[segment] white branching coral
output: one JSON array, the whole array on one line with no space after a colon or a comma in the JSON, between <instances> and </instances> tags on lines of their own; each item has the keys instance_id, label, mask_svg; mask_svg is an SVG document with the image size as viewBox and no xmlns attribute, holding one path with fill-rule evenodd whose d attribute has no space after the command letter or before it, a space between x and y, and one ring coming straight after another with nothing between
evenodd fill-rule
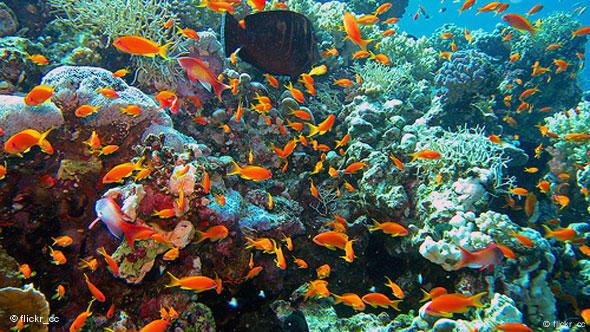
<instances>
[{"instance_id":1,"label":"white branching coral","mask_svg":"<svg viewBox=\"0 0 590 332\"><path fill-rule=\"evenodd\" d=\"M504 171L508 166L510 159L505 153L502 145L492 143L484 133L484 128L472 128L462 127L455 132L447 131L443 131L441 136L433 136L429 135L422 138L418 143L416 149L418 151L427 149L436 151L441 154L441 158L434 160L422 160L416 161L419 172L431 178L435 178L437 173L444 177L449 176L455 180L461 173L474 168L488 169L493 177L493 184L495 189L498 190L505 187L512 182L513 179L504 177Z\"/></svg>"},{"instance_id":2,"label":"white branching coral","mask_svg":"<svg viewBox=\"0 0 590 332\"><path fill-rule=\"evenodd\" d=\"M590 134L590 102L583 102L578 105L578 110L569 110L565 112L560 112L550 117L545 118L545 122L550 131L562 137L572 133ZM588 161L588 154L590 151L590 144L585 140L578 142L574 140L570 141L566 140L561 140L553 146L566 157L569 162L581 164L586 164Z\"/></svg>"},{"instance_id":3,"label":"white branching coral","mask_svg":"<svg viewBox=\"0 0 590 332\"><path fill-rule=\"evenodd\" d=\"M164 23L171 19L178 21L177 15L171 2L164 0L113 0L109 1L99 0L48 0L49 5L58 16L60 20L68 21L78 27L87 29L105 38L103 47L108 47L114 39L126 35L137 35L151 40L160 44L170 43L168 49L169 53L177 54L186 51L181 49L181 36L172 29L164 27ZM134 69L139 69L144 75L152 73L151 77L174 72L170 61L159 58L132 57L131 64ZM143 79L144 82L149 82L149 79Z\"/></svg>"}]
</instances>

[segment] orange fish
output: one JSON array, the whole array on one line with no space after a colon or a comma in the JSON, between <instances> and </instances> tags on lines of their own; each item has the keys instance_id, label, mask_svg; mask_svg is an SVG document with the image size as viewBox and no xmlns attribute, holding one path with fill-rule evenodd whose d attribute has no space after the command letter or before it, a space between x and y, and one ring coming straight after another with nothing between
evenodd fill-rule
<instances>
[{"instance_id":1,"label":"orange fish","mask_svg":"<svg viewBox=\"0 0 590 332\"><path fill-rule=\"evenodd\" d=\"M306 123L310 130L310 133L306 136L308 137L312 137L318 134L320 135L324 135L326 133L331 130L331 129L334 124L336 118L334 114L330 114L327 118L316 126L310 123Z\"/></svg>"},{"instance_id":2,"label":"orange fish","mask_svg":"<svg viewBox=\"0 0 590 332\"><path fill-rule=\"evenodd\" d=\"M166 219L174 217L176 214L176 212L174 212L174 209L161 209L163 210L154 211L154 213L152 213L152 217L157 217L159 218Z\"/></svg>"},{"instance_id":3,"label":"orange fish","mask_svg":"<svg viewBox=\"0 0 590 332\"><path fill-rule=\"evenodd\" d=\"M227 228L223 225L216 225L218 226L213 226L209 228L205 231L204 232L200 231L197 232L199 236L199 240L195 243L199 243L207 239L211 241L219 241L224 239L228 236L229 232Z\"/></svg>"},{"instance_id":4,"label":"orange fish","mask_svg":"<svg viewBox=\"0 0 590 332\"><path fill-rule=\"evenodd\" d=\"M120 96L115 90L109 87L104 87L106 88L100 88L95 91L98 93L99 93L106 98L112 99L119 98Z\"/></svg>"},{"instance_id":5,"label":"orange fish","mask_svg":"<svg viewBox=\"0 0 590 332\"><path fill-rule=\"evenodd\" d=\"M326 264L324 264L316 269L316 274L319 280L320 279L324 279L329 277L331 272L331 268L330 265Z\"/></svg>"},{"instance_id":6,"label":"orange fish","mask_svg":"<svg viewBox=\"0 0 590 332\"><path fill-rule=\"evenodd\" d=\"M44 56L39 54L36 54L32 55L28 55L26 58L36 64L41 66L50 64L49 63L49 60Z\"/></svg>"},{"instance_id":7,"label":"orange fish","mask_svg":"<svg viewBox=\"0 0 590 332\"><path fill-rule=\"evenodd\" d=\"M383 24L394 24L398 22L399 22L399 18L395 17L390 17L392 18L386 19L386 20L381 23Z\"/></svg>"},{"instance_id":8,"label":"orange fish","mask_svg":"<svg viewBox=\"0 0 590 332\"><path fill-rule=\"evenodd\" d=\"M379 230L394 237L399 237L408 235L408 230L403 226L397 223L389 221L380 223L373 219L374 223L373 225L368 227L368 230L371 232Z\"/></svg>"},{"instance_id":9,"label":"orange fish","mask_svg":"<svg viewBox=\"0 0 590 332\"><path fill-rule=\"evenodd\" d=\"M560 228L553 230L551 230L548 226L544 225L541 226L545 229L546 233L544 237L548 238L552 237L561 242L570 241L576 238L577 234L575 230L568 228Z\"/></svg>"},{"instance_id":10,"label":"orange fish","mask_svg":"<svg viewBox=\"0 0 590 332\"><path fill-rule=\"evenodd\" d=\"M135 163L128 162L120 164L115 166L104 175L102 179L102 183L105 184L117 182L122 183L124 179L132 175L134 171L142 169L142 159L140 159Z\"/></svg>"},{"instance_id":11,"label":"orange fish","mask_svg":"<svg viewBox=\"0 0 590 332\"><path fill-rule=\"evenodd\" d=\"M511 62L515 62L519 60L520 58L520 53L516 52L516 53L511 54L509 60Z\"/></svg>"},{"instance_id":12,"label":"orange fish","mask_svg":"<svg viewBox=\"0 0 590 332\"><path fill-rule=\"evenodd\" d=\"M221 14L226 12L230 14L234 14L236 10L232 3L229 2L219 1L202 0L201 5L197 6L198 7L206 7L212 11L216 12Z\"/></svg>"},{"instance_id":13,"label":"orange fish","mask_svg":"<svg viewBox=\"0 0 590 332\"><path fill-rule=\"evenodd\" d=\"M121 78L129 74L129 70L125 68L126 69L120 69L114 72L113 72L112 76L117 78Z\"/></svg>"},{"instance_id":14,"label":"orange fish","mask_svg":"<svg viewBox=\"0 0 590 332\"><path fill-rule=\"evenodd\" d=\"M53 259L52 259L51 263L57 265L62 265L67 263L67 260L65 256L62 251L58 250L55 250L51 247L49 247L50 253Z\"/></svg>"},{"instance_id":15,"label":"orange fish","mask_svg":"<svg viewBox=\"0 0 590 332\"><path fill-rule=\"evenodd\" d=\"M496 135L491 135L488 137L491 142L495 144L501 144L503 143L500 137Z\"/></svg>"},{"instance_id":16,"label":"orange fish","mask_svg":"<svg viewBox=\"0 0 590 332\"><path fill-rule=\"evenodd\" d=\"M460 15L463 11L470 9L474 4L475 4L476 0L466 0L464 2L459 10Z\"/></svg>"},{"instance_id":17,"label":"orange fish","mask_svg":"<svg viewBox=\"0 0 590 332\"><path fill-rule=\"evenodd\" d=\"M42 104L50 99L54 94L54 88L46 85L37 85L25 96L24 101L27 106L37 106Z\"/></svg>"},{"instance_id":18,"label":"orange fish","mask_svg":"<svg viewBox=\"0 0 590 332\"><path fill-rule=\"evenodd\" d=\"M52 245L56 245L62 247L66 247L70 246L73 242L73 240L70 236L64 235L65 236L60 236L56 238L52 238L54 241Z\"/></svg>"},{"instance_id":19,"label":"orange fish","mask_svg":"<svg viewBox=\"0 0 590 332\"><path fill-rule=\"evenodd\" d=\"M248 165L244 167L240 167L234 160L232 163L234 168L226 175L240 175L243 179L255 181L257 182L266 180L272 177L271 171L265 168L258 166Z\"/></svg>"},{"instance_id":20,"label":"orange fish","mask_svg":"<svg viewBox=\"0 0 590 332\"><path fill-rule=\"evenodd\" d=\"M540 11L544 8L544 6L540 4L538 4L534 6L527 12L527 16L529 16L539 12Z\"/></svg>"},{"instance_id":21,"label":"orange fish","mask_svg":"<svg viewBox=\"0 0 590 332\"><path fill-rule=\"evenodd\" d=\"M165 332L169 326L170 322L169 320L161 319L157 319L147 324L141 328L139 332Z\"/></svg>"},{"instance_id":22,"label":"orange fish","mask_svg":"<svg viewBox=\"0 0 590 332\"><path fill-rule=\"evenodd\" d=\"M341 303L351 307L355 310L359 311L363 311L366 307L365 304L361 298L357 295L353 293L346 293L342 295L340 295L332 294L335 300L335 304L337 304Z\"/></svg>"},{"instance_id":23,"label":"orange fish","mask_svg":"<svg viewBox=\"0 0 590 332\"><path fill-rule=\"evenodd\" d=\"M262 273L263 267L261 266L255 266L254 268L253 266L244 278L245 280L249 280L255 277L260 274L261 271Z\"/></svg>"},{"instance_id":24,"label":"orange fish","mask_svg":"<svg viewBox=\"0 0 590 332\"><path fill-rule=\"evenodd\" d=\"M533 330L527 326L521 323L513 322L507 322L509 323L498 324L500 325L495 325L494 327L497 331L508 332L533 332Z\"/></svg>"},{"instance_id":25,"label":"orange fish","mask_svg":"<svg viewBox=\"0 0 590 332\"><path fill-rule=\"evenodd\" d=\"M124 107L119 107L120 111L124 114L134 117L136 117L142 114L142 109L137 105L128 105Z\"/></svg>"},{"instance_id":26,"label":"orange fish","mask_svg":"<svg viewBox=\"0 0 590 332\"><path fill-rule=\"evenodd\" d=\"M178 34L182 34L185 37L197 41L199 40L199 36L197 32L195 30L188 28L183 29L179 27L177 27L179 31L178 30Z\"/></svg>"},{"instance_id":27,"label":"orange fish","mask_svg":"<svg viewBox=\"0 0 590 332\"><path fill-rule=\"evenodd\" d=\"M119 270L118 263L108 254L107 253L104 247L101 247L97 249L97 253L103 256L104 259L109 269L114 276L119 276Z\"/></svg>"},{"instance_id":28,"label":"orange fish","mask_svg":"<svg viewBox=\"0 0 590 332\"><path fill-rule=\"evenodd\" d=\"M471 43L472 41L472 36L470 32L471 31L466 28L464 30L464 36L468 43Z\"/></svg>"},{"instance_id":29,"label":"orange fish","mask_svg":"<svg viewBox=\"0 0 590 332\"><path fill-rule=\"evenodd\" d=\"M290 107L291 112L289 114L294 116L300 119L305 121L309 121L312 120L312 116L309 112L299 109L300 110L295 110L291 108Z\"/></svg>"},{"instance_id":30,"label":"orange fish","mask_svg":"<svg viewBox=\"0 0 590 332\"><path fill-rule=\"evenodd\" d=\"M583 320L586 324L590 324L590 308L586 309L583 309L580 313L581 316Z\"/></svg>"},{"instance_id":31,"label":"orange fish","mask_svg":"<svg viewBox=\"0 0 590 332\"><path fill-rule=\"evenodd\" d=\"M53 297L52 295L52 299L61 300L65 297L66 291L65 287L61 284L56 287L56 293Z\"/></svg>"},{"instance_id":32,"label":"orange fish","mask_svg":"<svg viewBox=\"0 0 590 332\"><path fill-rule=\"evenodd\" d=\"M462 254L462 257L454 268L455 271L463 267L476 268L480 269L491 268L496 265L500 264L503 256L502 252L494 242L484 248L480 249L470 252L463 248L459 246Z\"/></svg>"},{"instance_id":33,"label":"orange fish","mask_svg":"<svg viewBox=\"0 0 590 332\"><path fill-rule=\"evenodd\" d=\"M398 307L401 300L393 300L389 299L385 294L379 293L373 292L375 293L370 293L363 296L362 299L363 302L375 308L379 307L386 308L390 307L398 311L400 311L399 307Z\"/></svg>"},{"instance_id":34,"label":"orange fish","mask_svg":"<svg viewBox=\"0 0 590 332\"><path fill-rule=\"evenodd\" d=\"M496 9L503 3L496 1L492 1L494 2L491 2L478 9L478 11L476 14L476 15L481 13L482 12L490 12L498 10Z\"/></svg>"},{"instance_id":35,"label":"orange fish","mask_svg":"<svg viewBox=\"0 0 590 332\"><path fill-rule=\"evenodd\" d=\"M516 259L516 254L509 248L503 245L499 244L497 244L498 248L502 251L503 256L509 259Z\"/></svg>"},{"instance_id":36,"label":"orange fish","mask_svg":"<svg viewBox=\"0 0 590 332\"><path fill-rule=\"evenodd\" d=\"M481 298L487 293L485 292L472 296L468 296L461 294L447 294L441 295L433 299L431 303L427 306L426 311L429 315L450 317L454 313L464 313L468 311L470 307L482 307Z\"/></svg>"},{"instance_id":37,"label":"orange fish","mask_svg":"<svg viewBox=\"0 0 590 332\"><path fill-rule=\"evenodd\" d=\"M273 150L277 156L278 157L284 159L288 158L293 152L297 145L297 141L298 140L294 139L286 143L283 149L275 147L273 143L273 145L271 145Z\"/></svg>"},{"instance_id":38,"label":"orange fish","mask_svg":"<svg viewBox=\"0 0 590 332\"><path fill-rule=\"evenodd\" d=\"M579 247L580 252L589 257L590 257L590 247L586 245L583 245Z\"/></svg>"},{"instance_id":39,"label":"orange fish","mask_svg":"<svg viewBox=\"0 0 590 332\"><path fill-rule=\"evenodd\" d=\"M114 153L119 150L119 146L115 145L108 145L101 148L98 155L100 156L105 155L110 155Z\"/></svg>"},{"instance_id":40,"label":"orange fish","mask_svg":"<svg viewBox=\"0 0 590 332\"><path fill-rule=\"evenodd\" d=\"M231 89L231 87L222 83L218 80L216 76L211 70L206 63L196 58L186 57L181 57L176 60L185 71L190 81L197 81L201 83L204 87L210 91L212 90L219 100L221 100L221 94L224 90Z\"/></svg>"},{"instance_id":41,"label":"orange fish","mask_svg":"<svg viewBox=\"0 0 590 332\"><path fill-rule=\"evenodd\" d=\"M344 78L335 80L333 84L344 88L349 87L354 85L354 82L351 80L349 79Z\"/></svg>"},{"instance_id":42,"label":"orange fish","mask_svg":"<svg viewBox=\"0 0 590 332\"><path fill-rule=\"evenodd\" d=\"M524 246L528 248L532 248L534 246L534 242L529 238L526 236L519 234L514 231L512 231L512 234L518 241L520 243Z\"/></svg>"},{"instance_id":43,"label":"orange fish","mask_svg":"<svg viewBox=\"0 0 590 332\"><path fill-rule=\"evenodd\" d=\"M339 51L335 48L332 48L325 50L320 53L321 56L324 57L330 57L337 56L339 55ZM311 73L310 74L311 76Z\"/></svg>"},{"instance_id":44,"label":"orange fish","mask_svg":"<svg viewBox=\"0 0 590 332\"><path fill-rule=\"evenodd\" d=\"M562 138L564 139L571 142L583 142L589 140L590 140L590 134L580 133L571 133L566 135Z\"/></svg>"},{"instance_id":45,"label":"orange fish","mask_svg":"<svg viewBox=\"0 0 590 332\"><path fill-rule=\"evenodd\" d=\"M255 249L263 251L265 253L271 254L274 253L274 246L271 240L267 238L264 238L252 239L248 237L245 237L245 240L249 243L246 247L246 249L255 248Z\"/></svg>"},{"instance_id":46,"label":"orange fish","mask_svg":"<svg viewBox=\"0 0 590 332\"><path fill-rule=\"evenodd\" d=\"M547 46L545 50L550 51L560 48L562 45L559 43L554 43L556 44L551 44Z\"/></svg>"},{"instance_id":47,"label":"orange fish","mask_svg":"<svg viewBox=\"0 0 590 332\"><path fill-rule=\"evenodd\" d=\"M292 96L296 101L300 103L304 103L305 99L303 92L300 92L302 91L298 89L293 87L292 82L289 82L289 85L284 87L289 90Z\"/></svg>"},{"instance_id":48,"label":"orange fish","mask_svg":"<svg viewBox=\"0 0 590 332\"><path fill-rule=\"evenodd\" d=\"M401 300L405 298L405 295L401 287L394 282L388 277L386 276L387 283L385 283L385 286L389 287L391 290L393 295L397 298Z\"/></svg>"},{"instance_id":49,"label":"orange fish","mask_svg":"<svg viewBox=\"0 0 590 332\"><path fill-rule=\"evenodd\" d=\"M305 293L304 298L306 300L310 298L327 298L331 295L327 287L328 283L327 281L323 280L313 280L315 281L310 281L307 292Z\"/></svg>"},{"instance_id":50,"label":"orange fish","mask_svg":"<svg viewBox=\"0 0 590 332\"><path fill-rule=\"evenodd\" d=\"M351 263L353 262L356 257L355 256L355 255L353 247L353 242L356 240L348 240L345 245L344 251L345 249L345 254L344 256L340 256L340 258L343 258L346 262Z\"/></svg>"},{"instance_id":51,"label":"orange fish","mask_svg":"<svg viewBox=\"0 0 590 332\"><path fill-rule=\"evenodd\" d=\"M362 50L366 50L368 44L373 40L371 39L367 40L363 40L362 37L361 32L359 28L356 20L350 12L346 12L343 17L343 21L344 29L347 35L346 39L350 40L359 46Z\"/></svg>"},{"instance_id":52,"label":"orange fish","mask_svg":"<svg viewBox=\"0 0 590 332\"><path fill-rule=\"evenodd\" d=\"M327 248L331 250L335 250L335 248L342 249L340 250L345 250L346 245L348 241L348 236L344 233L332 231L326 231L328 232L321 233L317 235L313 238L313 242L319 245Z\"/></svg>"},{"instance_id":53,"label":"orange fish","mask_svg":"<svg viewBox=\"0 0 590 332\"><path fill-rule=\"evenodd\" d=\"M273 246L276 257L274 261L277 267L278 267L282 270L285 270L286 268L287 267L285 258L282 251L282 247L280 245L277 247L273 239Z\"/></svg>"},{"instance_id":54,"label":"orange fish","mask_svg":"<svg viewBox=\"0 0 590 332\"><path fill-rule=\"evenodd\" d=\"M90 281L85 272L84 275L85 281L89 290L94 298L95 299L100 302L105 302L106 298L104 294L92 283Z\"/></svg>"},{"instance_id":55,"label":"orange fish","mask_svg":"<svg viewBox=\"0 0 590 332\"><path fill-rule=\"evenodd\" d=\"M86 310L78 315L74 320L70 326L69 328L69 332L78 332L82 331L83 328L88 317L92 315L92 312L90 311L92 304L95 300L96 299L94 299L90 301L88 306Z\"/></svg>"},{"instance_id":56,"label":"orange fish","mask_svg":"<svg viewBox=\"0 0 590 332\"><path fill-rule=\"evenodd\" d=\"M439 158L442 156L439 152L431 150L424 150L411 154L412 159L411 162L415 161L417 159L423 159L434 160Z\"/></svg>"},{"instance_id":57,"label":"orange fish","mask_svg":"<svg viewBox=\"0 0 590 332\"><path fill-rule=\"evenodd\" d=\"M563 209L569 205L570 201L570 200L567 196L563 195L552 195L553 200L560 206L560 209Z\"/></svg>"},{"instance_id":58,"label":"orange fish","mask_svg":"<svg viewBox=\"0 0 590 332\"><path fill-rule=\"evenodd\" d=\"M505 22L514 28L520 31L528 31L533 38L538 29L533 26L529 20L521 15L517 14L505 14L502 18Z\"/></svg>"},{"instance_id":59,"label":"orange fish","mask_svg":"<svg viewBox=\"0 0 590 332\"><path fill-rule=\"evenodd\" d=\"M28 279L36 275L36 272L32 272L30 267L27 263L19 265L19 274L20 272L19 278Z\"/></svg>"},{"instance_id":60,"label":"orange fish","mask_svg":"<svg viewBox=\"0 0 590 332\"><path fill-rule=\"evenodd\" d=\"M572 39L574 38L583 36L588 35L590 34L590 26L585 26L587 27L583 27L577 30L572 33Z\"/></svg>"},{"instance_id":61,"label":"orange fish","mask_svg":"<svg viewBox=\"0 0 590 332\"><path fill-rule=\"evenodd\" d=\"M321 75L326 74L328 69L326 65L321 65L312 68L309 73L310 76L317 76Z\"/></svg>"},{"instance_id":62,"label":"orange fish","mask_svg":"<svg viewBox=\"0 0 590 332\"><path fill-rule=\"evenodd\" d=\"M449 32L445 32L440 35L440 39L446 40L451 39L454 35L453 33Z\"/></svg>"},{"instance_id":63,"label":"orange fish","mask_svg":"<svg viewBox=\"0 0 590 332\"><path fill-rule=\"evenodd\" d=\"M373 14L377 16L383 14L391 9L393 5L389 2L381 4L381 5L377 8Z\"/></svg>"},{"instance_id":64,"label":"orange fish","mask_svg":"<svg viewBox=\"0 0 590 332\"><path fill-rule=\"evenodd\" d=\"M113 46L119 50L119 51L133 55L139 55L149 57L154 57L159 54L163 59L168 59L166 54L169 43L162 46L148 39L138 36L125 36L116 39L113 43Z\"/></svg>"},{"instance_id":65,"label":"orange fish","mask_svg":"<svg viewBox=\"0 0 590 332\"><path fill-rule=\"evenodd\" d=\"M301 269L307 269L309 267L307 262L304 260L299 258L293 257L295 264Z\"/></svg>"},{"instance_id":66,"label":"orange fish","mask_svg":"<svg viewBox=\"0 0 590 332\"><path fill-rule=\"evenodd\" d=\"M283 239L282 241L286 243L287 248L289 251L293 251L294 248L293 243L291 237L287 236L284 233L283 235Z\"/></svg>"},{"instance_id":67,"label":"orange fish","mask_svg":"<svg viewBox=\"0 0 590 332\"><path fill-rule=\"evenodd\" d=\"M509 193L510 193L517 196L525 196L529 193L527 189L518 187L514 188L509 189Z\"/></svg>"},{"instance_id":68,"label":"orange fish","mask_svg":"<svg viewBox=\"0 0 590 332\"><path fill-rule=\"evenodd\" d=\"M363 162L354 162L345 168L345 173L348 174L354 174L362 169L367 166L367 164Z\"/></svg>"},{"instance_id":69,"label":"orange fish","mask_svg":"<svg viewBox=\"0 0 590 332\"><path fill-rule=\"evenodd\" d=\"M314 198L319 199L319 194L318 190L315 185L312 178L311 180L310 178L310 191L313 197L316 197Z\"/></svg>"},{"instance_id":70,"label":"orange fish","mask_svg":"<svg viewBox=\"0 0 590 332\"><path fill-rule=\"evenodd\" d=\"M84 118L89 116L93 114L98 112L98 108L90 105L83 105L79 107L78 107L75 112L75 116L80 118Z\"/></svg>"},{"instance_id":71,"label":"orange fish","mask_svg":"<svg viewBox=\"0 0 590 332\"><path fill-rule=\"evenodd\" d=\"M181 278L177 278L168 271L167 273L171 278L171 283L164 287L180 287L185 290L191 290L197 293L203 292L209 290L216 289L218 286L218 282L210 278L203 276L192 276Z\"/></svg>"},{"instance_id":72,"label":"orange fish","mask_svg":"<svg viewBox=\"0 0 590 332\"><path fill-rule=\"evenodd\" d=\"M268 83L275 88L279 88L279 83L278 79L273 76L270 74L264 74L263 76L266 78Z\"/></svg>"}]
</instances>

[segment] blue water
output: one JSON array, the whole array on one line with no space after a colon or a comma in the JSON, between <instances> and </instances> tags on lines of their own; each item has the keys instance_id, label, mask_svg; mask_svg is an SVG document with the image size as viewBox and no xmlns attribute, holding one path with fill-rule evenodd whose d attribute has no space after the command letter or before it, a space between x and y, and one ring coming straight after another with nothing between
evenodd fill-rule
<instances>
[{"instance_id":1,"label":"blue water","mask_svg":"<svg viewBox=\"0 0 590 332\"><path fill-rule=\"evenodd\" d=\"M476 16L477 9L483 6L489 2L480 0L467 12L460 15L458 11L464 0L410 0L409 5L404 16L400 21L401 27L410 34L418 36L424 35L428 36L434 32L437 28L446 23L454 23L469 28L470 30L479 29L490 31L499 23L502 23L501 15L494 15L494 13L482 13ZM504 13L519 13L528 12L535 4L544 4L544 9L530 17L534 20L548 16L552 13L558 11L573 13L576 8L590 6L590 1L564 0L511 0L509 9ZM584 89L590 88L590 70L587 65L578 76L581 84ZM590 25L590 7L580 15L576 18L585 26ZM426 20L421 12L417 20L413 19L414 14L418 11L421 4L430 18ZM590 49L587 49L586 58L590 58ZM441 12L442 8L446 8L445 12Z\"/></svg>"}]
</instances>

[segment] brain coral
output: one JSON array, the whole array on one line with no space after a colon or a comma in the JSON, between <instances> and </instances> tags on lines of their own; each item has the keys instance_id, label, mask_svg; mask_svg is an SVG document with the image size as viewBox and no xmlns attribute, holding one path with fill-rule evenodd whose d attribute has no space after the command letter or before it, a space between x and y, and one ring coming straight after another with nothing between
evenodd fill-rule
<instances>
[{"instance_id":1,"label":"brain coral","mask_svg":"<svg viewBox=\"0 0 590 332\"><path fill-rule=\"evenodd\" d=\"M474 50L454 52L449 61L445 62L439 71L435 78L435 82L442 89L438 92L450 103L455 104L463 101L467 101L472 97L478 94L483 94L492 93L498 84L498 73L494 59L484 53Z\"/></svg>"}]
</instances>

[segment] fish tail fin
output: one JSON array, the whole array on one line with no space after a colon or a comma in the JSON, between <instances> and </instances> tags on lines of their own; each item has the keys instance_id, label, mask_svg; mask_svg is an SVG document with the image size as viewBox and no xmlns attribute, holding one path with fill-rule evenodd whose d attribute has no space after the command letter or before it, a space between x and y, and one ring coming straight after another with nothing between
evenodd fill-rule
<instances>
[{"instance_id":1,"label":"fish tail fin","mask_svg":"<svg viewBox=\"0 0 590 332\"><path fill-rule=\"evenodd\" d=\"M231 88L230 86L223 83L215 79L213 83L211 84L214 92L217 97L220 101L222 101L221 94L222 92Z\"/></svg>"},{"instance_id":2,"label":"fish tail fin","mask_svg":"<svg viewBox=\"0 0 590 332\"><path fill-rule=\"evenodd\" d=\"M481 302L481 298L485 295L488 293L486 292L482 292L469 298L472 303L473 306L478 307L482 307L485 305Z\"/></svg>"},{"instance_id":3,"label":"fish tail fin","mask_svg":"<svg viewBox=\"0 0 590 332\"><path fill-rule=\"evenodd\" d=\"M399 308L399 303L403 302L400 300L393 300L395 301L390 301L392 302L388 304L389 307L397 311L402 311Z\"/></svg>"},{"instance_id":4,"label":"fish tail fin","mask_svg":"<svg viewBox=\"0 0 590 332\"><path fill-rule=\"evenodd\" d=\"M454 270L457 270L461 268L473 260L473 255L468 251L462 247L460 246L458 246L461 251L462 255L462 256L459 262L454 268Z\"/></svg>"},{"instance_id":5,"label":"fish tail fin","mask_svg":"<svg viewBox=\"0 0 590 332\"><path fill-rule=\"evenodd\" d=\"M46 139L47 137L51 132L54 128L52 127L40 135L37 145L40 147L43 152L49 154L53 154L54 150L52 146L48 140Z\"/></svg>"},{"instance_id":6,"label":"fish tail fin","mask_svg":"<svg viewBox=\"0 0 590 332\"><path fill-rule=\"evenodd\" d=\"M342 300L341 296L338 295L334 293L330 293L331 295L332 296L333 296L335 300L335 304L338 304L342 302Z\"/></svg>"},{"instance_id":7,"label":"fish tail fin","mask_svg":"<svg viewBox=\"0 0 590 332\"><path fill-rule=\"evenodd\" d=\"M201 231L197 231L199 238L196 242L196 244L198 244L207 239L208 237L206 233Z\"/></svg>"},{"instance_id":8,"label":"fish tail fin","mask_svg":"<svg viewBox=\"0 0 590 332\"><path fill-rule=\"evenodd\" d=\"M141 157L134 165L134 170L142 170L143 168L142 164L143 164L144 157Z\"/></svg>"},{"instance_id":9,"label":"fish tail fin","mask_svg":"<svg viewBox=\"0 0 590 332\"><path fill-rule=\"evenodd\" d=\"M229 13L225 13L221 28L222 42L226 56L228 56L233 53L243 45L243 42L246 38L245 30L241 27L237 19Z\"/></svg>"},{"instance_id":10,"label":"fish tail fin","mask_svg":"<svg viewBox=\"0 0 590 332\"><path fill-rule=\"evenodd\" d=\"M170 276L171 280L170 284L166 285L164 286L168 288L170 287L174 287L179 285L179 279L173 275L168 271L167 270L167 274Z\"/></svg>"},{"instance_id":11,"label":"fish tail fin","mask_svg":"<svg viewBox=\"0 0 590 332\"><path fill-rule=\"evenodd\" d=\"M233 169L226 175L235 175L240 174L241 168L236 162L232 160Z\"/></svg>"},{"instance_id":12,"label":"fish tail fin","mask_svg":"<svg viewBox=\"0 0 590 332\"><path fill-rule=\"evenodd\" d=\"M373 41L374 41L374 39L370 39L364 40L360 39L359 42L359 47L364 51L368 50L367 49L367 45Z\"/></svg>"},{"instance_id":13,"label":"fish tail fin","mask_svg":"<svg viewBox=\"0 0 590 332\"><path fill-rule=\"evenodd\" d=\"M167 55L167 50L168 46L172 43L167 43L158 48L158 53L159 55L166 60L170 60Z\"/></svg>"},{"instance_id":14,"label":"fish tail fin","mask_svg":"<svg viewBox=\"0 0 590 332\"><path fill-rule=\"evenodd\" d=\"M308 137L312 137L318 134L319 132L319 127L314 125L310 123L306 123L306 124L309 128L310 132L307 136Z\"/></svg>"},{"instance_id":15,"label":"fish tail fin","mask_svg":"<svg viewBox=\"0 0 590 332\"><path fill-rule=\"evenodd\" d=\"M420 303L425 302L431 299L431 297L430 293L426 291L422 288L420 288L420 289L423 294L423 296L421 300L419 301Z\"/></svg>"},{"instance_id":16,"label":"fish tail fin","mask_svg":"<svg viewBox=\"0 0 590 332\"><path fill-rule=\"evenodd\" d=\"M380 223L377 221L373 219L373 225L368 227L369 232L373 232L374 231L379 230Z\"/></svg>"},{"instance_id":17,"label":"fish tail fin","mask_svg":"<svg viewBox=\"0 0 590 332\"><path fill-rule=\"evenodd\" d=\"M543 224L542 226L545 230L546 232L544 236L544 238L548 238L552 236L553 236L553 232L547 225Z\"/></svg>"}]
</instances>

